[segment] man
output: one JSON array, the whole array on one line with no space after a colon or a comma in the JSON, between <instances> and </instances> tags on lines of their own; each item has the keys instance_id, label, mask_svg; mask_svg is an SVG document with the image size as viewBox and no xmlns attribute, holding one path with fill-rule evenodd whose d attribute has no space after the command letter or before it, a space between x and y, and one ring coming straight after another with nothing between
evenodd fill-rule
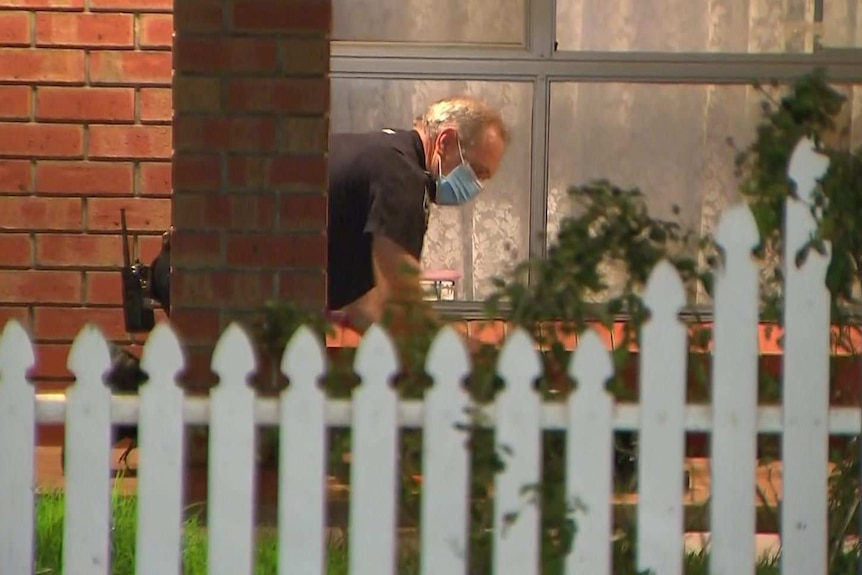
<instances>
[{"instance_id":1,"label":"man","mask_svg":"<svg viewBox=\"0 0 862 575\"><path fill-rule=\"evenodd\" d=\"M387 129L365 133L331 135L329 147L328 307L362 333L373 323L382 321L388 311L391 315L390 330L399 332L408 310L420 310L430 319L430 306L424 305L419 275L420 260L428 221L429 202L447 206L461 205L473 199L497 172L509 140L508 131L499 113L478 100L467 97L452 97L432 104L409 131Z\"/></svg>"}]
</instances>

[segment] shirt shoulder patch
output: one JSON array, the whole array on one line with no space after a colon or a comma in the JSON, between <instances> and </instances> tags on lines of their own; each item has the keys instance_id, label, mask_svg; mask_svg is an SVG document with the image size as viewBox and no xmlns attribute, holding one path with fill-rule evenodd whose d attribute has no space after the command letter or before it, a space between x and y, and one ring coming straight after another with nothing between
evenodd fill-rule
<instances>
[{"instance_id":1,"label":"shirt shoulder patch","mask_svg":"<svg viewBox=\"0 0 862 575\"><path fill-rule=\"evenodd\" d=\"M390 129L383 129L382 131L387 134L392 135L394 135L396 132L394 130Z\"/></svg>"}]
</instances>

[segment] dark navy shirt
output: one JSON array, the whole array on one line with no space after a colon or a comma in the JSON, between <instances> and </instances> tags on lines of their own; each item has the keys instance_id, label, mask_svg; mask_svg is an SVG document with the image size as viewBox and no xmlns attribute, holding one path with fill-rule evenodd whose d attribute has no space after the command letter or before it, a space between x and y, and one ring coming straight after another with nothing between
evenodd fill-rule
<instances>
[{"instance_id":1,"label":"dark navy shirt","mask_svg":"<svg viewBox=\"0 0 862 575\"><path fill-rule=\"evenodd\" d=\"M330 137L328 162L329 178L328 205L328 309L337 310L358 299L374 287L374 276L372 260L372 233L385 236L416 258L420 259L428 221L429 201L433 194L433 180L427 172L424 149L418 133L413 130L381 130L372 132L353 134L334 134Z\"/></svg>"}]
</instances>

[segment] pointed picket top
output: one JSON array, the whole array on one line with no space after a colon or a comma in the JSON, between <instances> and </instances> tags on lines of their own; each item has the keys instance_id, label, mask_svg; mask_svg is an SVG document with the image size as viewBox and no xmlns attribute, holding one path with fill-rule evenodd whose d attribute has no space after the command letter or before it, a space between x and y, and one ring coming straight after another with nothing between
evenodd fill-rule
<instances>
[{"instance_id":1,"label":"pointed picket top","mask_svg":"<svg viewBox=\"0 0 862 575\"><path fill-rule=\"evenodd\" d=\"M325 370L325 357L319 341L312 330L303 325L291 337L282 356L281 371L291 382L280 394L279 430L278 569L279 574L298 573L321 575L325 572L326 492L327 435L325 409L326 394L318 383Z\"/></svg>"},{"instance_id":2,"label":"pointed picket top","mask_svg":"<svg viewBox=\"0 0 862 575\"><path fill-rule=\"evenodd\" d=\"M184 354L177 336L168 323L159 323L149 335L142 354L141 368L149 377L141 387L138 433L139 454L138 477L138 507L136 539L137 551L135 555L137 573L157 573L167 575L178 575L181 567L182 487L182 474L184 454L183 390L176 381L185 364Z\"/></svg>"},{"instance_id":3,"label":"pointed picket top","mask_svg":"<svg viewBox=\"0 0 862 575\"><path fill-rule=\"evenodd\" d=\"M14 380L22 378L35 364L35 357L31 341L26 331L16 319L10 319L6 324L0 337L0 383L6 379Z\"/></svg>"},{"instance_id":4,"label":"pointed picket top","mask_svg":"<svg viewBox=\"0 0 862 575\"><path fill-rule=\"evenodd\" d=\"M651 273L645 289L644 299L653 316L667 314L677 314L686 302L686 296L683 284L677 271L668 260L662 259L654 268Z\"/></svg>"},{"instance_id":5,"label":"pointed picket top","mask_svg":"<svg viewBox=\"0 0 862 575\"><path fill-rule=\"evenodd\" d=\"M325 373L326 362L323 350L319 341L312 330L307 325L303 325L298 328L289 341L282 356L281 371L292 383L290 388L303 389L308 389L308 384L317 389L317 380ZM294 382L299 386L294 388Z\"/></svg>"},{"instance_id":6,"label":"pointed picket top","mask_svg":"<svg viewBox=\"0 0 862 575\"><path fill-rule=\"evenodd\" d=\"M426 392L422 452L422 484L421 575L436 575L440 573L467 573L468 523L469 450L465 442L464 426L469 424L470 397L463 385L464 378L469 374L469 360L461 338L451 326L446 326L439 331L430 347L425 370L434 379L434 385Z\"/></svg>"},{"instance_id":7,"label":"pointed picket top","mask_svg":"<svg viewBox=\"0 0 862 575\"><path fill-rule=\"evenodd\" d=\"M495 399L497 415L495 435L495 446L502 459L504 469L495 476L494 539L492 559L494 572L500 575L535 575L539 559L539 519L537 506L529 501L541 479L541 399L533 384L542 371L539 354L531 338L523 328L516 328L506 339L496 371L506 384ZM513 513L518 514L512 522Z\"/></svg>"},{"instance_id":8,"label":"pointed picket top","mask_svg":"<svg viewBox=\"0 0 862 575\"><path fill-rule=\"evenodd\" d=\"M612 508L613 398L605 386L614 373L609 352L594 329L589 329L581 337L569 365L569 373L577 382L577 389L569 396L567 404L568 424L566 447L566 498L568 502L580 502L584 511L576 513L578 529L574 548L566 560L566 575L589 573L606 575L610 573L611 557L607 543L612 531Z\"/></svg>"},{"instance_id":9,"label":"pointed picket top","mask_svg":"<svg viewBox=\"0 0 862 575\"><path fill-rule=\"evenodd\" d=\"M355 371L363 380L363 388L368 384L382 384L387 385L399 368L396 350L389 335L384 328L377 324L373 324L365 333L357 349L354 365Z\"/></svg>"},{"instance_id":10,"label":"pointed picket top","mask_svg":"<svg viewBox=\"0 0 862 575\"><path fill-rule=\"evenodd\" d=\"M532 339L526 330L518 326L510 334L502 347L497 367L497 372L507 383L505 389L511 389L507 382L511 380L533 382L542 372L542 365ZM532 386L527 389L532 390Z\"/></svg>"},{"instance_id":11,"label":"pointed picket top","mask_svg":"<svg viewBox=\"0 0 862 575\"><path fill-rule=\"evenodd\" d=\"M150 375L150 381L158 384L169 383L185 368L185 358L180 340L169 324L164 322L159 324L150 332L143 350L141 361L141 370Z\"/></svg>"},{"instance_id":12,"label":"pointed picket top","mask_svg":"<svg viewBox=\"0 0 862 575\"><path fill-rule=\"evenodd\" d=\"M256 360L253 346L249 337L241 326L234 321L225 329L214 349L211 364L211 369L221 377L220 389L224 384L235 385L247 385L247 378L254 370L256 366Z\"/></svg>"},{"instance_id":13,"label":"pointed picket top","mask_svg":"<svg viewBox=\"0 0 862 575\"><path fill-rule=\"evenodd\" d=\"M7 323L0 337L0 510L0 564L6 573L31 573L32 567L34 508L34 449L36 434L35 399L35 389L26 378L26 373L34 365L34 354L29 337L18 321L13 319Z\"/></svg>"},{"instance_id":14,"label":"pointed picket top","mask_svg":"<svg viewBox=\"0 0 862 575\"><path fill-rule=\"evenodd\" d=\"M426 371L435 381L446 385L462 381L470 373L470 360L461 338L453 327L445 326L438 332L429 348L426 363ZM437 390L437 384L433 389Z\"/></svg>"},{"instance_id":15,"label":"pointed picket top","mask_svg":"<svg viewBox=\"0 0 862 575\"><path fill-rule=\"evenodd\" d=\"M744 203L739 203L728 208L721 214L715 235L718 243L728 252L749 251L755 248L760 240L760 236L755 219L748 205Z\"/></svg>"},{"instance_id":16,"label":"pointed picket top","mask_svg":"<svg viewBox=\"0 0 862 575\"><path fill-rule=\"evenodd\" d=\"M815 144L810 138L802 138L795 147L788 166L788 175L796 183L796 193L800 200L809 204L813 204L813 194L817 182L827 171L829 164L828 157L817 152Z\"/></svg>"},{"instance_id":17,"label":"pointed picket top","mask_svg":"<svg viewBox=\"0 0 862 575\"><path fill-rule=\"evenodd\" d=\"M111 365L111 357L108 345L100 330L91 324L86 324L76 337L69 354L67 365L77 378L67 392L65 438L65 508L63 532L63 564L65 573L94 573L107 574L110 569L110 522L111 485L109 476L111 465L111 391L103 380Z\"/></svg>"},{"instance_id":18,"label":"pointed picket top","mask_svg":"<svg viewBox=\"0 0 862 575\"><path fill-rule=\"evenodd\" d=\"M363 380L353 394L352 435L352 458L350 485L351 489L349 527L349 572L353 575L369 575L395 572L398 480L399 429L397 414L397 393L390 384L397 370L397 361L394 347L390 338L380 326L374 324L364 335L357 351L354 370Z\"/></svg>"},{"instance_id":19,"label":"pointed picket top","mask_svg":"<svg viewBox=\"0 0 862 575\"><path fill-rule=\"evenodd\" d=\"M94 384L104 386L104 376L110 368L111 358L108 344L101 331L97 326L88 323L80 330L71 347L67 362L67 367L77 378L74 389L79 389Z\"/></svg>"},{"instance_id":20,"label":"pointed picket top","mask_svg":"<svg viewBox=\"0 0 862 575\"><path fill-rule=\"evenodd\" d=\"M578 346L572 355L569 364L569 375L578 382L578 386L573 395L580 397L584 395L592 396L598 393L607 395L606 383L614 374L614 367L607 349L594 329L590 328L580 337Z\"/></svg>"}]
</instances>

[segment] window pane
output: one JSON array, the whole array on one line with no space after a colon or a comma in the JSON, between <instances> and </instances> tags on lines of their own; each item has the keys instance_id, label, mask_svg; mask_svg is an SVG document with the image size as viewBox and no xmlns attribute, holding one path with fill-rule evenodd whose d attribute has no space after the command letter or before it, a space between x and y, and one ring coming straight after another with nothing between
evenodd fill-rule
<instances>
[{"instance_id":1,"label":"window pane","mask_svg":"<svg viewBox=\"0 0 862 575\"><path fill-rule=\"evenodd\" d=\"M821 42L824 46L836 48L862 48L862 0L825 0L823 11L823 35Z\"/></svg>"},{"instance_id":2,"label":"window pane","mask_svg":"<svg viewBox=\"0 0 862 575\"><path fill-rule=\"evenodd\" d=\"M331 132L411 127L415 118L432 102L451 95L465 94L479 98L500 110L512 133L512 141L498 175L486 185L484 190L474 202L462 207L432 207L422 260L423 268L427 270L451 269L460 273L463 279L457 283L456 298L463 300L483 299L491 290L491 278L504 272L510 264L528 257L528 249L532 90L532 83L395 80L332 78Z\"/></svg>"},{"instance_id":3,"label":"window pane","mask_svg":"<svg viewBox=\"0 0 862 575\"><path fill-rule=\"evenodd\" d=\"M755 128L761 119L762 93L748 86L709 85L584 84L554 83L551 92L548 227L548 243L556 239L562 218L573 212L566 190L573 186L585 184L596 179L605 179L624 188L638 188L645 194L650 212L654 216L672 218L672 205L679 205L682 224L703 234L713 233L722 209L738 199L738 181L734 175L735 151L726 141L732 137L738 147L748 145L755 135ZM862 87L840 88L848 98L845 110L852 127L850 138L854 149L862 145ZM780 97L786 90L776 91L774 97ZM704 302L703 294L698 294L698 301Z\"/></svg>"},{"instance_id":4,"label":"window pane","mask_svg":"<svg viewBox=\"0 0 862 575\"><path fill-rule=\"evenodd\" d=\"M487 0L444 0L433 2L422 0L333 0L333 40L402 42L445 44L457 43L506 44L521 46L525 44L525 0L495 0L492 4Z\"/></svg>"},{"instance_id":5,"label":"window pane","mask_svg":"<svg viewBox=\"0 0 862 575\"><path fill-rule=\"evenodd\" d=\"M642 0L623 2L619 0L557 0L556 34L560 50L579 51L733 52L738 53L807 53L813 50L816 30L814 4L811 0ZM825 0L823 17L824 45L862 46L862 0Z\"/></svg>"}]
</instances>

